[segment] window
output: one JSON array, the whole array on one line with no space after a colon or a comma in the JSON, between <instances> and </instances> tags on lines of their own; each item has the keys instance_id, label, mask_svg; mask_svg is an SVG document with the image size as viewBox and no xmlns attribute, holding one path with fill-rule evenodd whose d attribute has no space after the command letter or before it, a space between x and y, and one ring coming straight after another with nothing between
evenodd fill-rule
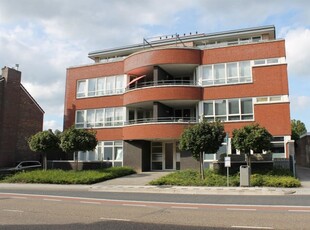
<instances>
[{"instance_id":1,"label":"window","mask_svg":"<svg viewBox=\"0 0 310 230\"><path fill-rule=\"evenodd\" d=\"M253 106L252 99L241 99L241 112L242 116L241 120L252 120L253 118Z\"/></svg>"},{"instance_id":2,"label":"window","mask_svg":"<svg viewBox=\"0 0 310 230\"><path fill-rule=\"evenodd\" d=\"M228 120L240 120L240 115L239 117L240 112L239 107L239 100L237 99L231 99L233 100L228 100Z\"/></svg>"},{"instance_id":3,"label":"window","mask_svg":"<svg viewBox=\"0 0 310 230\"><path fill-rule=\"evenodd\" d=\"M245 62L240 62L239 64L239 68L240 82L248 82L252 81L251 67L250 62L251 61L243 61Z\"/></svg>"},{"instance_id":4,"label":"window","mask_svg":"<svg viewBox=\"0 0 310 230\"><path fill-rule=\"evenodd\" d=\"M105 126L112 126L113 114L113 108L109 108L105 109Z\"/></svg>"},{"instance_id":5,"label":"window","mask_svg":"<svg viewBox=\"0 0 310 230\"><path fill-rule=\"evenodd\" d=\"M76 120L75 127L78 128L98 128L103 127L118 126L122 126L124 123L124 107L118 107L114 108L93 109L87 110L80 110L76 111Z\"/></svg>"},{"instance_id":6,"label":"window","mask_svg":"<svg viewBox=\"0 0 310 230\"><path fill-rule=\"evenodd\" d=\"M122 93L124 88L125 88L124 85L124 77L122 76L117 76L116 79L116 88L115 86L116 93Z\"/></svg>"},{"instance_id":7,"label":"window","mask_svg":"<svg viewBox=\"0 0 310 230\"><path fill-rule=\"evenodd\" d=\"M115 78L113 77L107 77L106 80L106 89L105 93L108 94L112 94L114 92L115 88Z\"/></svg>"},{"instance_id":8,"label":"window","mask_svg":"<svg viewBox=\"0 0 310 230\"><path fill-rule=\"evenodd\" d=\"M227 83L237 83L238 81L238 68L237 63L228 63L227 66Z\"/></svg>"},{"instance_id":9,"label":"window","mask_svg":"<svg viewBox=\"0 0 310 230\"><path fill-rule=\"evenodd\" d=\"M202 70L203 71L202 75L202 79L203 85L212 85L213 83L213 77L212 66L204 66Z\"/></svg>"},{"instance_id":10,"label":"window","mask_svg":"<svg viewBox=\"0 0 310 230\"><path fill-rule=\"evenodd\" d=\"M104 110L102 109L98 109L96 110L95 121L95 127L99 127L103 126L104 122L103 124L104 118Z\"/></svg>"},{"instance_id":11,"label":"window","mask_svg":"<svg viewBox=\"0 0 310 230\"><path fill-rule=\"evenodd\" d=\"M240 83L251 82L252 80L251 62L249 61L243 61L241 62L223 63L210 65L206 65L201 67L202 68L201 75L202 81L202 85L213 85L232 84L236 84Z\"/></svg>"},{"instance_id":12,"label":"window","mask_svg":"<svg viewBox=\"0 0 310 230\"><path fill-rule=\"evenodd\" d=\"M84 127L85 115L85 111L77 111L76 114L76 128L82 128Z\"/></svg>"},{"instance_id":13,"label":"window","mask_svg":"<svg viewBox=\"0 0 310 230\"><path fill-rule=\"evenodd\" d=\"M86 80L80 80L82 81L78 81L77 84L77 96L78 98L83 97L87 96L86 95Z\"/></svg>"},{"instance_id":14,"label":"window","mask_svg":"<svg viewBox=\"0 0 310 230\"><path fill-rule=\"evenodd\" d=\"M272 139L271 143L272 147L271 146L272 157L275 158L285 158L285 144L284 137L282 136L274 136Z\"/></svg>"},{"instance_id":15,"label":"window","mask_svg":"<svg viewBox=\"0 0 310 230\"><path fill-rule=\"evenodd\" d=\"M244 99L235 99L221 100L207 101L203 103L203 107L204 117L209 121L221 120L222 121L234 121L249 120L253 120L253 100L250 98L246 98Z\"/></svg>"},{"instance_id":16,"label":"window","mask_svg":"<svg viewBox=\"0 0 310 230\"><path fill-rule=\"evenodd\" d=\"M80 151L78 153L78 160L83 161L100 161L112 163L112 166L122 166L123 158L123 142L121 141L99 141L97 146L95 150L93 151L88 151L84 152Z\"/></svg>"},{"instance_id":17,"label":"window","mask_svg":"<svg viewBox=\"0 0 310 230\"><path fill-rule=\"evenodd\" d=\"M276 96L272 96L258 97L256 99L256 103L274 103L285 102L289 102L288 96L286 95L280 95Z\"/></svg>"},{"instance_id":18,"label":"window","mask_svg":"<svg viewBox=\"0 0 310 230\"><path fill-rule=\"evenodd\" d=\"M97 81L97 95L99 96L104 95L105 84L104 81L105 83L105 78L98 78Z\"/></svg>"},{"instance_id":19,"label":"window","mask_svg":"<svg viewBox=\"0 0 310 230\"><path fill-rule=\"evenodd\" d=\"M121 107L119 108L115 108L114 124L114 125L118 126L123 125L123 108Z\"/></svg>"},{"instance_id":20,"label":"window","mask_svg":"<svg viewBox=\"0 0 310 230\"><path fill-rule=\"evenodd\" d=\"M96 87L97 79L89 79L88 82L88 96L95 96L96 94Z\"/></svg>"},{"instance_id":21,"label":"window","mask_svg":"<svg viewBox=\"0 0 310 230\"><path fill-rule=\"evenodd\" d=\"M224 84L225 82L225 64L217 64L215 65L214 66L214 83L217 84Z\"/></svg>"},{"instance_id":22,"label":"window","mask_svg":"<svg viewBox=\"0 0 310 230\"><path fill-rule=\"evenodd\" d=\"M87 113L87 127L94 127L95 125L95 110L88 110Z\"/></svg>"},{"instance_id":23,"label":"window","mask_svg":"<svg viewBox=\"0 0 310 230\"><path fill-rule=\"evenodd\" d=\"M215 118L218 120L225 121L226 119L226 100L218 100L216 101L215 102Z\"/></svg>"},{"instance_id":24,"label":"window","mask_svg":"<svg viewBox=\"0 0 310 230\"><path fill-rule=\"evenodd\" d=\"M255 66L258 65L267 65L278 64L286 61L285 60L284 58L270 58L268 59L264 59L254 60L254 64Z\"/></svg>"},{"instance_id":25,"label":"window","mask_svg":"<svg viewBox=\"0 0 310 230\"><path fill-rule=\"evenodd\" d=\"M77 98L90 97L107 95L124 93L125 88L125 79L126 81L125 75L121 75L117 76L112 76L99 78L95 78L77 81Z\"/></svg>"},{"instance_id":26,"label":"window","mask_svg":"<svg viewBox=\"0 0 310 230\"><path fill-rule=\"evenodd\" d=\"M204 103L204 114L207 115L213 115L213 103L211 102L207 103Z\"/></svg>"}]
</instances>

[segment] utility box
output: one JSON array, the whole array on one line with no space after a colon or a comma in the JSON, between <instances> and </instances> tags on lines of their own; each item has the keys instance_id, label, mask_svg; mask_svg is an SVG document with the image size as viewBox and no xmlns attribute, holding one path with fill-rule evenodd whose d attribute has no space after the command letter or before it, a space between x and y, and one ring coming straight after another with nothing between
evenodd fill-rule
<instances>
[{"instance_id":1,"label":"utility box","mask_svg":"<svg viewBox=\"0 0 310 230\"><path fill-rule=\"evenodd\" d=\"M241 165L240 168L240 187L248 187L250 186L250 182L251 168L249 166L245 165Z\"/></svg>"}]
</instances>

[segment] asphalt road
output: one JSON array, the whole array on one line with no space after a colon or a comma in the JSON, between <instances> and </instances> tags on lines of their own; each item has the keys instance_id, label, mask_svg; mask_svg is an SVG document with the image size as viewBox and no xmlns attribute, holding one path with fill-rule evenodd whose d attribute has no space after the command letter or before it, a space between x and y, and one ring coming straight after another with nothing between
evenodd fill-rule
<instances>
[{"instance_id":1,"label":"asphalt road","mask_svg":"<svg viewBox=\"0 0 310 230\"><path fill-rule=\"evenodd\" d=\"M274 205L242 205L220 204L207 204L176 202L159 202L120 200L86 198L80 197L40 195L36 195L0 193L0 229L309 229L310 223L310 207Z\"/></svg>"},{"instance_id":2,"label":"asphalt road","mask_svg":"<svg viewBox=\"0 0 310 230\"><path fill-rule=\"evenodd\" d=\"M34 189L6 189L0 188L0 193L17 193L32 194L45 195L62 196L79 197L101 199L126 200L143 201L168 202L185 203L210 204L226 204L259 205L281 205L304 206L310 206L310 195L277 195L273 196L263 195L259 196L253 195L193 195L171 194L162 194L144 193L104 192L100 192L84 190L72 190L68 191L64 190L56 190Z\"/></svg>"}]
</instances>

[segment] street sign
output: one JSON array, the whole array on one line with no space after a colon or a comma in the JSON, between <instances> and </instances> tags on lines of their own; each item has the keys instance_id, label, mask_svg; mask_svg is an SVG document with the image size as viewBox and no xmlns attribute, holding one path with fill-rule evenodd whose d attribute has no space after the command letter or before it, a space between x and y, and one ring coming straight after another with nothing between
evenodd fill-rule
<instances>
[{"instance_id":1,"label":"street sign","mask_svg":"<svg viewBox=\"0 0 310 230\"><path fill-rule=\"evenodd\" d=\"M225 157L225 167L231 167L231 157Z\"/></svg>"}]
</instances>

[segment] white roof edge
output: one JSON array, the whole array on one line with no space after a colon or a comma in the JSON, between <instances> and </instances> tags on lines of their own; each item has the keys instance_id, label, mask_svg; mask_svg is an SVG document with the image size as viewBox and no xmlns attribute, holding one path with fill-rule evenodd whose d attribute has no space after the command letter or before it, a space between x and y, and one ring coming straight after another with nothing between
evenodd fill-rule
<instances>
[{"instance_id":1,"label":"white roof edge","mask_svg":"<svg viewBox=\"0 0 310 230\"><path fill-rule=\"evenodd\" d=\"M268 26L254 27L250 28L234 30L231 30L220 32L205 34L206 33L198 34L194 34L190 36L187 36L183 38L183 42L192 42L197 41L208 38L217 37L221 37L229 35L229 34L234 35L245 33L262 31L266 30L267 31L273 31L274 33L274 39L276 39L275 31L275 27L274 25L270 25ZM124 52L124 53L129 52L135 52L140 49L141 49L146 45L142 43L137 43L139 44L136 44L107 49L95 51L88 53L88 57L94 59L96 56L100 56L104 54L108 54L113 55L113 53ZM176 39L172 39L170 38L168 39L158 40L150 42L150 44L155 46L162 45L168 45L174 43L175 43ZM148 43L146 46L149 47Z\"/></svg>"}]
</instances>

